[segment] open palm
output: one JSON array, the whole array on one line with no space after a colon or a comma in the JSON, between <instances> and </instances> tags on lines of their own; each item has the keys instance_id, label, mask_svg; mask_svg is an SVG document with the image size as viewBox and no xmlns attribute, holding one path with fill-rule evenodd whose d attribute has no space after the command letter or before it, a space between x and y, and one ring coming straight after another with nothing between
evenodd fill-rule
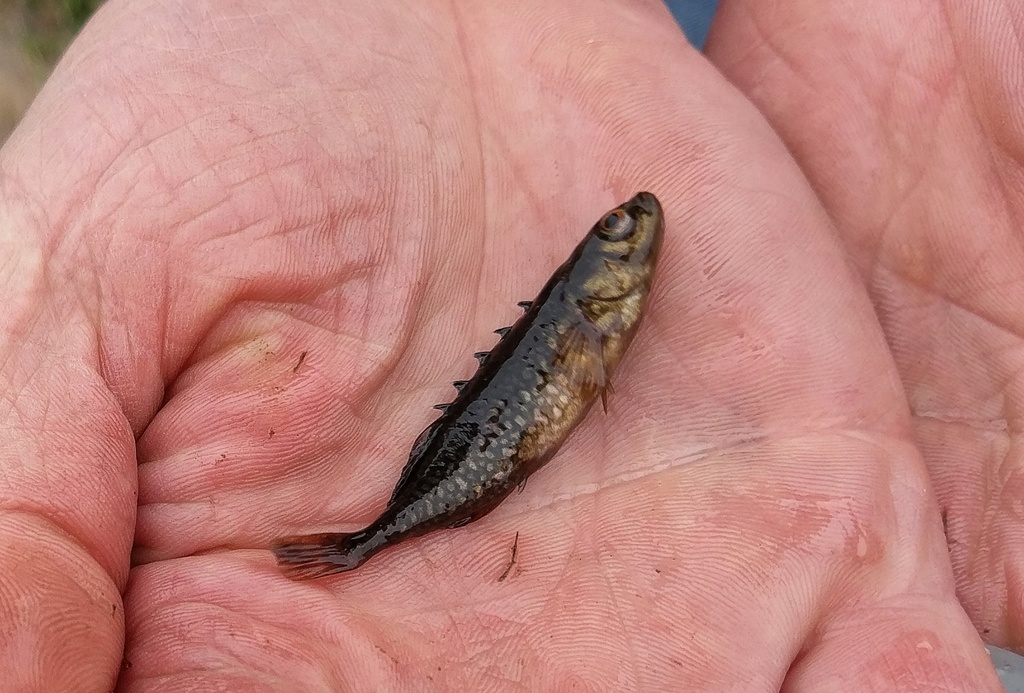
<instances>
[{"instance_id":1,"label":"open palm","mask_svg":"<svg viewBox=\"0 0 1024 693\"><path fill-rule=\"evenodd\" d=\"M91 23L1 154L0 198L7 302L3 325L3 544L4 671L39 690L133 690L779 690L935 690L937 685L997 691L981 642L957 602L940 520L895 369L867 295L802 174L758 113L690 48L660 5L522 2L513 10L466 3L109 3ZM474 365L470 352L491 347L494 329L509 323L599 214L642 188L656 192L667 210L667 236L649 316L615 379L607 414L596 409L553 462L485 520L397 546L352 573L319 583L284 580L265 548L278 534L359 527L380 511L417 433ZM501 579L518 534L517 564Z\"/></svg>"},{"instance_id":2,"label":"open palm","mask_svg":"<svg viewBox=\"0 0 1024 693\"><path fill-rule=\"evenodd\" d=\"M944 516L959 598L986 641L1024 652L1024 454L1018 441L1019 411L1024 401L1021 379L1021 336L1024 332L1024 259L1020 219L1024 212L1022 103L1019 71L1024 57L1024 14L1017 3L939 0L785 3L777 13L762 3L740 0L723 5L710 55L767 115L791 149L840 230L875 303L910 402L917 442L925 457Z\"/></svg>"}]
</instances>

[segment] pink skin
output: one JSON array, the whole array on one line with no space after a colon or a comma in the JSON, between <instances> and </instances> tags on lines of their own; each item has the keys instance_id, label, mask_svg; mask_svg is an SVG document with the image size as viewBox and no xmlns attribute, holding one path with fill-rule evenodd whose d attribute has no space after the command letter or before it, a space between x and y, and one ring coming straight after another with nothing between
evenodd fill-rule
<instances>
[{"instance_id":1,"label":"pink skin","mask_svg":"<svg viewBox=\"0 0 1024 693\"><path fill-rule=\"evenodd\" d=\"M842 235L873 300L909 400L916 440L928 467L946 522L958 597L985 641L1024 652L1024 450L1017 435L1024 424L1024 351L1024 231L1024 103L1019 70L1024 61L1024 10L1020 4L985 0L836 0L778 3L738 0L724 4L710 46L711 57L769 118L799 162Z\"/></svg>"},{"instance_id":2,"label":"pink skin","mask_svg":"<svg viewBox=\"0 0 1024 693\"><path fill-rule=\"evenodd\" d=\"M522 3L152 2L111 0L84 31L0 155L0 242L4 244L0 322L0 499L0 672L25 690L125 691L530 690L888 691L999 690L982 643L955 594L987 593L990 574L950 567L940 513L921 451L936 460L927 422L914 428L897 368L935 401L976 371L948 371L935 386L912 380L933 354L909 295L873 275L870 232L846 225L864 276L852 267L829 219L874 212L856 193L883 195L903 179L898 169L869 188L838 180L862 163L797 147L828 210L765 118L685 41L660 3L528 0ZM334 580L297 584L282 577L265 547L281 533L358 529L380 511L416 434L494 338L602 212L643 188L657 192L666 209L668 233L649 316L617 375L607 415L596 409L553 462L481 523L409 542ZM970 254L942 256L927 237L886 238L885 252L915 262L940 279L956 260L973 263L962 281L985 276ZM753 93L786 64L756 41L763 53L724 60ZM783 136L829 139L808 104L782 103ZM753 11L735 3L715 40L751 36ZM935 462L935 479L950 513L969 482ZM896 354L895 364L861 277L868 276ZM776 2L769 19L800 18L799 2ZM1000 534L970 534L993 562ZM515 532L519 533L517 566L500 582Z\"/></svg>"}]
</instances>

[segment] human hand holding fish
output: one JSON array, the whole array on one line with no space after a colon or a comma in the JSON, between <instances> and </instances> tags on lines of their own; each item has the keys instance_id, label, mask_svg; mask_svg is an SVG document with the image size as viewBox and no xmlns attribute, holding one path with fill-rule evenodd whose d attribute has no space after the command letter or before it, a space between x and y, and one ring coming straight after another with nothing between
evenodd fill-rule
<instances>
[{"instance_id":1,"label":"human hand holding fish","mask_svg":"<svg viewBox=\"0 0 1024 693\"><path fill-rule=\"evenodd\" d=\"M982 644L957 601L938 511L891 356L867 293L801 170L757 110L690 48L660 6L641 3L529 2L514 11L499 4L159 3L111 1L85 30L0 155L0 226L9 258L3 328L4 441L0 611L11 625L0 661L24 690L184 690L710 690L933 690L942 682L976 691L997 690ZM380 518L380 536L428 521L430 531L380 545L350 539ZM656 261L634 262L643 240L657 237ZM309 534L332 537L310 551Z\"/></svg>"}]
</instances>

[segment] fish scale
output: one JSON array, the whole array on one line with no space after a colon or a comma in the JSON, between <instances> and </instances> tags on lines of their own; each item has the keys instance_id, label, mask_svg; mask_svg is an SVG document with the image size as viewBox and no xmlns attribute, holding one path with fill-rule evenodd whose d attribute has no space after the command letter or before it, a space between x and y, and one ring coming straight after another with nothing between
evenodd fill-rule
<instances>
[{"instance_id":1,"label":"fish scale","mask_svg":"<svg viewBox=\"0 0 1024 693\"><path fill-rule=\"evenodd\" d=\"M664 232L661 204L653 194L642 192L601 217L533 301L519 303L525 313L512 325L495 331L501 338L491 351L475 353L480 366L469 381L454 381L457 395L451 403L436 405L442 414L419 435L385 509L366 529L352 533L327 533L283 537L272 549L284 573L294 579L310 579L353 570L384 548L438 529L459 527L486 515L534 472L548 462L587 413L599 395L604 399L612 374L637 331L650 290Z\"/></svg>"}]
</instances>

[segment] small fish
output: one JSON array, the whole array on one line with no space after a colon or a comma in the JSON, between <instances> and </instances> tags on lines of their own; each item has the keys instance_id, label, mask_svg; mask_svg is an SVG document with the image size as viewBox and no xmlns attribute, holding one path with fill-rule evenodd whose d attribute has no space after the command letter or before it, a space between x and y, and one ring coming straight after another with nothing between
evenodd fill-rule
<instances>
[{"instance_id":1,"label":"small fish","mask_svg":"<svg viewBox=\"0 0 1024 693\"><path fill-rule=\"evenodd\" d=\"M491 351L478 353L479 369L469 381L456 381L457 396L450 404L438 406L443 413L415 440L407 463L381 516L366 528L355 533L325 533L281 538L272 549L284 573L293 579L310 579L353 570L383 548L437 529L459 527L486 515L534 472L548 462L595 402L610 386L609 379L635 335L648 297L664 233L662 207L654 195L643 191L602 217L532 301L520 303L525 312L510 328L499 330L500 340Z\"/></svg>"}]
</instances>

